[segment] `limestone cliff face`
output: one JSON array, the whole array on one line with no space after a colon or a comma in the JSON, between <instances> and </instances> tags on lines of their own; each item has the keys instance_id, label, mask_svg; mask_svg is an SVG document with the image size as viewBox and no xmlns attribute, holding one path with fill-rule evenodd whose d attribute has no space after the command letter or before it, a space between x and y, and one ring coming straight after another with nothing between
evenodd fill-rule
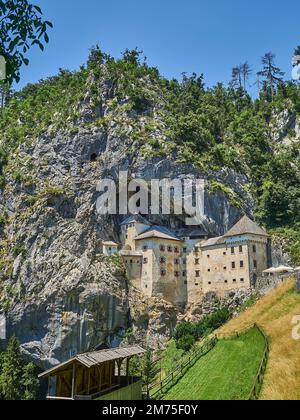
<instances>
[{"instance_id":1,"label":"limestone cliff face","mask_svg":"<svg viewBox=\"0 0 300 420\"><path fill-rule=\"evenodd\" d=\"M50 125L47 132L37 138L26 140L19 148L6 168L6 183L0 203L1 212L7 214L7 222L2 232L1 255L4 262L1 266L1 311L6 315L7 335L17 334L26 355L42 367L51 366L77 353L89 350L105 344L118 345L129 328L133 328L137 337L141 342L163 340L172 332L178 316L176 309L167 303L154 299L147 300L128 286L122 267L116 262L101 255L101 240L113 239L118 242L120 217L102 217L96 212L97 182L106 177L117 179L120 170L127 170L130 175L148 180L155 178L200 177L226 184L240 201L240 206L233 204L227 194L219 190L206 191L205 210L212 234L222 234L233 224L243 211L251 214L253 202L252 197L246 192L247 178L230 170L217 173L209 171L203 173L191 165L178 163L175 156L168 149L168 140L165 136L163 124L155 110L153 120L156 124L148 136L166 143L167 157L151 156L147 144L140 142L139 137L148 122L147 114L129 114L123 111L124 104L113 106L109 83L105 80L98 88L99 103L95 108L88 90L84 100L78 105L76 121L71 122L68 129L54 131ZM173 227L182 227L182 220L178 217L150 216L151 221Z\"/></svg>"}]
</instances>

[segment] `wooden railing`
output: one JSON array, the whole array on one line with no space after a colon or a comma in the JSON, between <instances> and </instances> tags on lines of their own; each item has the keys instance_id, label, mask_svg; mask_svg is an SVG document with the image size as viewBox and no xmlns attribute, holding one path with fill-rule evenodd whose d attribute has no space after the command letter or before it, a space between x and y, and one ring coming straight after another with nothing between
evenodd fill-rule
<instances>
[{"instance_id":1,"label":"wooden railing","mask_svg":"<svg viewBox=\"0 0 300 420\"><path fill-rule=\"evenodd\" d=\"M205 342L202 346L197 348L191 353L180 360L178 366L163 380L151 384L144 392L145 398L150 399L159 399L184 376L187 372L200 358L204 356L214 348L219 339L223 339L237 337L237 338L254 328L258 330L264 339L264 350L260 365L251 390L248 400L256 400L259 398L269 357L269 340L267 336L260 326L254 324L242 330L234 333L215 336Z\"/></svg>"},{"instance_id":2,"label":"wooden railing","mask_svg":"<svg viewBox=\"0 0 300 420\"><path fill-rule=\"evenodd\" d=\"M269 357L270 348L269 344L269 340L267 336L263 330L256 324L253 326L256 327L263 337L264 339L265 345L264 352L258 372L253 386L250 393L248 400L258 400L259 398L263 383L264 377L266 370Z\"/></svg>"},{"instance_id":3,"label":"wooden railing","mask_svg":"<svg viewBox=\"0 0 300 420\"><path fill-rule=\"evenodd\" d=\"M195 350L190 353L186 356L182 358L179 362L178 366L164 379L160 381L153 383L145 389L144 394L146 399L158 399L179 381L187 372L200 358L204 356L214 348L218 340L216 336L204 342L201 346L195 348Z\"/></svg>"},{"instance_id":4,"label":"wooden railing","mask_svg":"<svg viewBox=\"0 0 300 420\"><path fill-rule=\"evenodd\" d=\"M264 350L263 354L257 374L249 396L247 400L258 400L259 398L263 383L265 373L267 366L269 355L270 348L269 344L269 340L263 329L256 323L240 331L226 335L222 335L218 334L218 338L231 338L235 336L238 338L243 334L252 329L256 328L262 336L264 340L265 345L264 346Z\"/></svg>"}]
</instances>

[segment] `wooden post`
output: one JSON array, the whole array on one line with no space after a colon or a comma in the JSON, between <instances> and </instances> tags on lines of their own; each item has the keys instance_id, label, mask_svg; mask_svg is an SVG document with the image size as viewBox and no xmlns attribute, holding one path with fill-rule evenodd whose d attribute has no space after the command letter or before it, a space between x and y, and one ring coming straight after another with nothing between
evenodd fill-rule
<instances>
[{"instance_id":1,"label":"wooden post","mask_svg":"<svg viewBox=\"0 0 300 420\"><path fill-rule=\"evenodd\" d=\"M118 384L120 387L121 383L121 366L123 359L121 359L117 361L118 369Z\"/></svg>"},{"instance_id":2,"label":"wooden post","mask_svg":"<svg viewBox=\"0 0 300 420\"><path fill-rule=\"evenodd\" d=\"M101 366L98 366L99 380L99 392L101 392L101 383L102 371L102 367L104 366L99 367ZM111 385L108 386L111 387Z\"/></svg>"},{"instance_id":3,"label":"wooden post","mask_svg":"<svg viewBox=\"0 0 300 420\"><path fill-rule=\"evenodd\" d=\"M75 377L76 369L76 365L74 362L73 366L72 379L72 395L71 397L74 401L75 391Z\"/></svg>"},{"instance_id":4,"label":"wooden post","mask_svg":"<svg viewBox=\"0 0 300 420\"><path fill-rule=\"evenodd\" d=\"M127 358L126 363L126 371L127 381L127 385L131 384L129 382L129 366L130 358Z\"/></svg>"},{"instance_id":5,"label":"wooden post","mask_svg":"<svg viewBox=\"0 0 300 420\"><path fill-rule=\"evenodd\" d=\"M88 369L88 395L90 395L90 369Z\"/></svg>"},{"instance_id":6,"label":"wooden post","mask_svg":"<svg viewBox=\"0 0 300 420\"><path fill-rule=\"evenodd\" d=\"M51 376L49 376L48 379L48 396L50 396L50 388L51 380Z\"/></svg>"}]
</instances>

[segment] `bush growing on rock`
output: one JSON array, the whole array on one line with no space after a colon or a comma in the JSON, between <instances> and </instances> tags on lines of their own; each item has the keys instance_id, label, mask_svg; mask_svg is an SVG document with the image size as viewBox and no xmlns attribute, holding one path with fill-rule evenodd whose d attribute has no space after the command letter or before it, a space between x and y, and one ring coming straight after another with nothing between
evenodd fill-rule
<instances>
[{"instance_id":1,"label":"bush growing on rock","mask_svg":"<svg viewBox=\"0 0 300 420\"><path fill-rule=\"evenodd\" d=\"M194 336L192 335L188 335L181 337L176 344L177 348L182 350L186 352L190 351L191 349L194 345L196 340Z\"/></svg>"},{"instance_id":2,"label":"bush growing on rock","mask_svg":"<svg viewBox=\"0 0 300 420\"><path fill-rule=\"evenodd\" d=\"M202 320L196 323L184 322L180 323L175 329L173 337L176 342L177 348L185 351L189 351L196 341L208 335L220 327L224 324L230 319L232 314L228 308L222 308L210 315L207 315L202 318Z\"/></svg>"}]
</instances>

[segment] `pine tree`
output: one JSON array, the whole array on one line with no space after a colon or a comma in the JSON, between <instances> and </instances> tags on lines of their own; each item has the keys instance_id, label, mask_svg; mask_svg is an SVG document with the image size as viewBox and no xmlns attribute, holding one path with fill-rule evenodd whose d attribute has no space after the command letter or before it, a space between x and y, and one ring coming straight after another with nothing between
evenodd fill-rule
<instances>
[{"instance_id":1,"label":"pine tree","mask_svg":"<svg viewBox=\"0 0 300 420\"><path fill-rule=\"evenodd\" d=\"M279 69L275 63L275 54L270 52L265 54L262 58L263 69L257 73L258 76L262 76L265 80L264 81L264 88L268 96L270 95L272 100L274 95L275 91L279 84L283 83L282 77L286 74Z\"/></svg>"},{"instance_id":2,"label":"pine tree","mask_svg":"<svg viewBox=\"0 0 300 420\"><path fill-rule=\"evenodd\" d=\"M251 74L252 74L252 70L248 62L244 62L246 63L241 64L240 69L241 69L241 73L243 81L243 85L245 92L247 89L247 83Z\"/></svg>"},{"instance_id":3,"label":"pine tree","mask_svg":"<svg viewBox=\"0 0 300 420\"><path fill-rule=\"evenodd\" d=\"M251 68L248 62L246 62L237 66L232 69L232 79L231 83L232 87L238 89L243 89L246 93L247 87L247 83L252 72Z\"/></svg>"},{"instance_id":4,"label":"pine tree","mask_svg":"<svg viewBox=\"0 0 300 420\"><path fill-rule=\"evenodd\" d=\"M18 341L16 337L12 337L9 342L6 350L2 357L2 367L0 377L0 392L2 396L6 400L17 400L21 399L21 394L20 385L22 381L23 366L23 362L22 357L20 351L20 346Z\"/></svg>"},{"instance_id":5,"label":"pine tree","mask_svg":"<svg viewBox=\"0 0 300 420\"><path fill-rule=\"evenodd\" d=\"M143 359L142 366L142 371L143 383L146 385L147 389L147 394L149 398L149 386L155 378L157 369L154 363L153 356L153 351L149 348L147 348Z\"/></svg>"},{"instance_id":6,"label":"pine tree","mask_svg":"<svg viewBox=\"0 0 300 420\"><path fill-rule=\"evenodd\" d=\"M241 66L237 66L232 69L232 79L231 83L234 88L238 89L242 89L242 75Z\"/></svg>"},{"instance_id":7,"label":"pine tree","mask_svg":"<svg viewBox=\"0 0 300 420\"><path fill-rule=\"evenodd\" d=\"M9 342L6 351L2 354L1 361L0 384L0 395L5 400L26 400L35 398L39 384L34 372L34 365L30 363L26 365L20 350L20 345L16 337L12 337Z\"/></svg>"}]
</instances>

